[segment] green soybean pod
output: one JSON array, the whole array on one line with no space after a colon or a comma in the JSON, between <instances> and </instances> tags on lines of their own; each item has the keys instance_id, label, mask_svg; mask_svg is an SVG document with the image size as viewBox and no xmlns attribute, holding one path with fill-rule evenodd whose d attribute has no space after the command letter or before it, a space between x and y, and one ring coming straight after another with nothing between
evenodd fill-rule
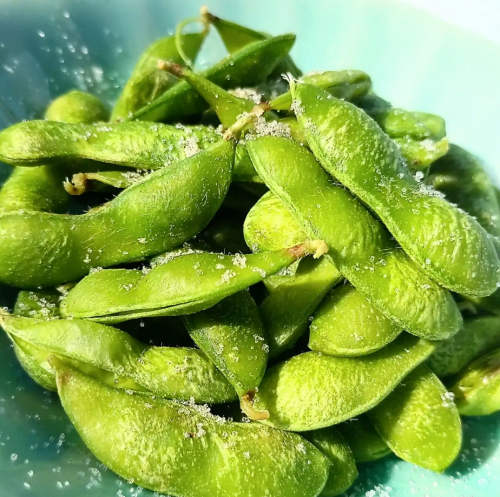
<instances>
[{"instance_id":1,"label":"green soybean pod","mask_svg":"<svg viewBox=\"0 0 500 497\"><path fill-rule=\"evenodd\" d=\"M235 391L203 353L196 349L149 346L134 339L126 333L114 328L82 320L64 320L42 321L2 314L2 326L23 352L32 352L32 356L45 371L53 375L53 371L47 361L51 355L55 355L76 369L112 386L145 393L149 393L162 398L170 398L182 401L188 401L192 398L198 403L222 403L236 400Z\"/></svg>"},{"instance_id":2,"label":"green soybean pod","mask_svg":"<svg viewBox=\"0 0 500 497\"><path fill-rule=\"evenodd\" d=\"M0 280L10 285L25 288L52 286L82 277L93 268L110 266L147 257L174 248L195 235L205 227L221 205L231 181L234 146L231 142L220 142L211 148L152 174L144 181L129 188L106 204L85 214L76 216L43 213L9 214L0 217L0 236L3 241L0 251Z\"/></svg>"},{"instance_id":3,"label":"green soybean pod","mask_svg":"<svg viewBox=\"0 0 500 497\"><path fill-rule=\"evenodd\" d=\"M306 74L300 78L301 82L307 83L324 89L329 93L336 97L344 100L351 101L361 98L371 89L371 80L369 75L361 71L353 70L343 70L341 71L320 71ZM292 99L291 92L289 91L272 100L269 105L272 110L290 110L292 103Z\"/></svg>"},{"instance_id":4,"label":"green soybean pod","mask_svg":"<svg viewBox=\"0 0 500 497\"><path fill-rule=\"evenodd\" d=\"M127 117L157 98L178 82L177 80L157 68L157 63L159 59L167 60L175 63L182 64L183 60L177 49L175 34L158 40L146 48L134 68L130 77L116 103L111 116L112 121ZM198 33L182 34L180 39L183 51L189 59L194 61L209 30L204 30Z\"/></svg>"},{"instance_id":5,"label":"green soybean pod","mask_svg":"<svg viewBox=\"0 0 500 497\"><path fill-rule=\"evenodd\" d=\"M310 328L309 349L335 356L359 356L369 354L383 347L395 339L403 331L398 325L386 317L368 301L364 295L348 284L333 289L322 302L314 315Z\"/></svg>"},{"instance_id":6,"label":"green soybean pod","mask_svg":"<svg viewBox=\"0 0 500 497\"><path fill-rule=\"evenodd\" d=\"M500 349L497 348L480 357L473 361L468 365L458 374L450 388L450 390L454 395L456 405L460 414L466 416L480 416L489 415L500 410Z\"/></svg>"},{"instance_id":7,"label":"green soybean pod","mask_svg":"<svg viewBox=\"0 0 500 497\"><path fill-rule=\"evenodd\" d=\"M356 463L371 462L382 458L392 453L391 450L376 431L366 414L365 414L336 425L336 427L348 444L353 454Z\"/></svg>"},{"instance_id":8,"label":"green soybean pod","mask_svg":"<svg viewBox=\"0 0 500 497\"><path fill-rule=\"evenodd\" d=\"M427 182L437 190L444 194L449 201L455 204L472 216L476 218L486 231L496 237L500 236L500 203L497 197L495 188L479 160L464 149L456 145L452 144L447 155L433 164ZM488 297L468 298L479 307L495 314L500 314L500 291L498 290ZM493 240L498 254L500 250L497 241Z\"/></svg>"},{"instance_id":9,"label":"green soybean pod","mask_svg":"<svg viewBox=\"0 0 500 497\"><path fill-rule=\"evenodd\" d=\"M63 212L68 208L69 198L62 186L64 180L67 174L67 166L58 166L42 165L35 169L20 167L14 169L12 173L0 190L0 213L18 210L30 211ZM71 91L53 101L46 110L45 118L49 120L91 124L95 122L107 119L107 111L97 97L80 91Z\"/></svg>"},{"instance_id":10,"label":"green soybean pod","mask_svg":"<svg viewBox=\"0 0 500 497\"><path fill-rule=\"evenodd\" d=\"M500 346L500 317L487 315L464 320L464 326L456 335L445 341L439 344L436 350L426 363L429 367L438 377L443 378L456 374L470 362L479 356L494 348Z\"/></svg>"},{"instance_id":11,"label":"green soybean pod","mask_svg":"<svg viewBox=\"0 0 500 497\"><path fill-rule=\"evenodd\" d=\"M66 317L84 318L106 323L117 323L141 317L191 314L212 307L223 299L261 281L268 275L276 272L308 254L322 255L326 249L324 242L316 241L277 251L250 255L237 254L233 256L214 253L189 253L180 257L166 258L164 263L156 266L149 271L118 269L103 270L90 275L82 280L71 290L61 306L61 314Z\"/></svg>"},{"instance_id":12,"label":"green soybean pod","mask_svg":"<svg viewBox=\"0 0 500 497\"><path fill-rule=\"evenodd\" d=\"M211 360L235 388L240 397L254 390L259 386L266 369L269 349L263 324L259 314L259 309L248 291L244 290L226 298L210 309L183 317L184 321L192 339Z\"/></svg>"},{"instance_id":13,"label":"green soybean pod","mask_svg":"<svg viewBox=\"0 0 500 497\"><path fill-rule=\"evenodd\" d=\"M83 440L98 459L119 475L145 488L174 496L193 497L260 497L266 493L275 497L315 497L320 493L326 482L330 466L328 459L311 444L296 434L278 431L256 424L227 422L223 419L209 414L202 408L159 399L147 399L128 395L68 368L59 362L53 361L56 371L58 390L63 407Z\"/></svg>"},{"instance_id":14,"label":"green soybean pod","mask_svg":"<svg viewBox=\"0 0 500 497\"><path fill-rule=\"evenodd\" d=\"M16 357L19 363L24 370L33 381L46 390L56 392L57 388L55 381L54 374L48 371L44 368L39 360L37 360L37 350L30 350L23 345L22 349L19 345L13 343L13 349Z\"/></svg>"},{"instance_id":15,"label":"green soybean pod","mask_svg":"<svg viewBox=\"0 0 500 497\"><path fill-rule=\"evenodd\" d=\"M418 267L444 287L464 295L474 297L488 296L496 290L499 279L500 262L489 235L475 220L438 196L432 195L414 178L402 162L396 146L367 114L352 104L334 98L323 90L307 84L291 81L292 96L297 100L295 107L297 118L304 130L310 147L324 168L346 186L376 213L405 251Z\"/></svg>"},{"instance_id":16,"label":"green soybean pod","mask_svg":"<svg viewBox=\"0 0 500 497\"><path fill-rule=\"evenodd\" d=\"M343 188L335 184L310 153L301 146L283 138L267 136L247 142L246 146L257 171L271 190L286 206L308 235L317 237L319 233L329 246L329 256L341 273L376 307L387 317L409 332L433 340L445 339L457 332L462 323L461 315L450 293L439 286L420 270L397 246L382 224L373 217L359 201Z\"/></svg>"},{"instance_id":17,"label":"green soybean pod","mask_svg":"<svg viewBox=\"0 0 500 497\"><path fill-rule=\"evenodd\" d=\"M233 22L222 19L208 12L207 8L202 8L202 16L207 22L215 27L229 53L233 53L254 42L269 39L269 35L251 29ZM291 73L293 77L298 77L302 74L300 70L294 63L290 55L286 55L278 64L269 77L279 77L283 74Z\"/></svg>"},{"instance_id":18,"label":"green soybean pod","mask_svg":"<svg viewBox=\"0 0 500 497\"><path fill-rule=\"evenodd\" d=\"M335 427L330 427L319 430L314 430L310 432L306 432L302 435L324 454L329 458L332 464L328 480L319 497L334 497L341 494L351 487L358 474L353 454L349 446L343 437Z\"/></svg>"},{"instance_id":19,"label":"green soybean pod","mask_svg":"<svg viewBox=\"0 0 500 497\"><path fill-rule=\"evenodd\" d=\"M60 303L63 297L62 293L56 289L41 289L43 290L28 291L26 290L20 291L16 300L14 310L14 314L19 316L40 319L46 319L58 317L60 316Z\"/></svg>"},{"instance_id":20,"label":"green soybean pod","mask_svg":"<svg viewBox=\"0 0 500 497\"><path fill-rule=\"evenodd\" d=\"M162 168L189 157L219 141L220 137L214 129L202 126L187 127L180 125L174 126L157 123L129 122L94 125L64 123L49 121L29 121L16 124L0 132L0 159L7 164L26 167L31 166L66 164L70 161L79 162L84 165L89 161L148 170Z\"/></svg>"},{"instance_id":21,"label":"green soybean pod","mask_svg":"<svg viewBox=\"0 0 500 497\"><path fill-rule=\"evenodd\" d=\"M452 143L448 154L433 164L427 182L437 190L443 193L449 201L455 204L477 219L484 229L496 237L500 236L500 206L497 200L494 185L478 159L466 150Z\"/></svg>"},{"instance_id":22,"label":"green soybean pod","mask_svg":"<svg viewBox=\"0 0 500 497\"><path fill-rule=\"evenodd\" d=\"M439 116L432 114L393 108L390 103L382 99L371 91L355 104L361 108L376 121L385 133L394 140L407 164L411 170L420 170L425 169L432 163L447 153L449 149L449 142L446 136L446 130L445 121Z\"/></svg>"},{"instance_id":23,"label":"green soybean pod","mask_svg":"<svg viewBox=\"0 0 500 497\"><path fill-rule=\"evenodd\" d=\"M406 461L437 472L443 472L455 459L460 451L462 439L462 428L458 411L453 402L453 395L449 394L444 386L435 375L425 365L421 365L410 373L390 395L367 414L381 436L395 454Z\"/></svg>"},{"instance_id":24,"label":"green soybean pod","mask_svg":"<svg viewBox=\"0 0 500 497\"><path fill-rule=\"evenodd\" d=\"M340 358L314 352L303 353L268 369L253 402L256 411L269 411L269 418L263 422L276 428L294 431L308 431L334 425L367 411L383 400L403 379L412 370L428 357L436 347L433 343L404 333L396 340L382 349L368 356L352 358Z\"/></svg>"},{"instance_id":25,"label":"green soybean pod","mask_svg":"<svg viewBox=\"0 0 500 497\"><path fill-rule=\"evenodd\" d=\"M281 59L287 55L294 43L296 37L290 34L275 37L253 43L238 50L210 68L199 73L214 83L225 88L232 88L244 85L253 85L264 81L278 64ZM188 117L200 115L207 107L202 97L186 82L182 81L178 83L158 98L135 113L130 119L146 121L178 121Z\"/></svg>"}]
</instances>

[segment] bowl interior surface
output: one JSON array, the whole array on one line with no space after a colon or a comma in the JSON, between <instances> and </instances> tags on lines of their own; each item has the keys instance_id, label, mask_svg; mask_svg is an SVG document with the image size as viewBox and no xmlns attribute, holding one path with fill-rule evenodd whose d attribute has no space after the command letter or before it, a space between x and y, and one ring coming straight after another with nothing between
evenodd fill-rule
<instances>
[{"instance_id":1,"label":"bowl interior surface","mask_svg":"<svg viewBox=\"0 0 500 497\"><path fill-rule=\"evenodd\" d=\"M500 184L499 98L497 92L500 85L500 46L466 30L448 24L414 8L391 0L300 0L250 1L210 0L209 7L215 14L273 34L292 32L298 35L292 54L303 71L326 69L361 69L372 75L376 91L399 107L437 113L446 119L450 139L480 155L496 183ZM111 105L143 49L154 40L172 32L178 20L196 15L206 0L184 0L180 2L149 0L54 0L43 2L35 0L0 0L0 129L20 120L40 117L51 99L75 87L96 94ZM120 478L98 462L84 446L62 409L56 395L44 391L30 380L18 365L7 338L0 334L0 496L140 496L155 495ZM500 465L500 414L483 418L465 419L463 449L455 464L443 474L436 474L390 457L369 465L359 465L360 476L346 496L421 497L487 496L500 495L499 469ZM199 58L198 67L205 67L225 56L224 47L212 33ZM0 305L12 307L16 291L0 286ZM0 163L0 183L9 175L10 168Z\"/></svg>"}]
</instances>

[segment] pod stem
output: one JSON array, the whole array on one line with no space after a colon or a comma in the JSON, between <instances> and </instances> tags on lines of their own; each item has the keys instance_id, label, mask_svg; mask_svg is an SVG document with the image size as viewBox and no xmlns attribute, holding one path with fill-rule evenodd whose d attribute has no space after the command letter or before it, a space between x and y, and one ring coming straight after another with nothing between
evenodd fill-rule
<instances>
[{"instance_id":1,"label":"pod stem","mask_svg":"<svg viewBox=\"0 0 500 497\"><path fill-rule=\"evenodd\" d=\"M304 257L308 255L312 255L314 259L317 259L328 252L329 249L326 243L322 240L314 240L312 241L307 241L303 243L297 245L288 249L297 259Z\"/></svg>"},{"instance_id":2,"label":"pod stem","mask_svg":"<svg viewBox=\"0 0 500 497\"><path fill-rule=\"evenodd\" d=\"M241 114L237 121L224 132L223 137L225 140L229 140L233 138L237 138L245 128L257 122L258 118L262 116L265 112L269 110L269 105L266 101L255 106L252 111Z\"/></svg>"},{"instance_id":3,"label":"pod stem","mask_svg":"<svg viewBox=\"0 0 500 497\"><path fill-rule=\"evenodd\" d=\"M64 183L64 187L67 193L71 195L78 196L84 194L88 189L88 179L86 173L79 173L72 176L71 180L67 179Z\"/></svg>"},{"instance_id":4,"label":"pod stem","mask_svg":"<svg viewBox=\"0 0 500 497\"><path fill-rule=\"evenodd\" d=\"M212 23L213 21L218 19L218 17L210 13L207 6L202 6L200 9L200 15L203 20L208 24Z\"/></svg>"},{"instance_id":5,"label":"pod stem","mask_svg":"<svg viewBox=\"0 0 500 497\"><path fill-rule=\"evenodd\" d=\"M157 68L161 70L165 71L177 77L178 78L182 78L184 75L184 68L179 64L164 60L161 59L157 61Z\"/></svg>"},{"instance_id":6,"label":"pod stem","mask_svg":"<svg viewBox=\"0 0 500 497\"><path fill-rule=\"evenodd\" d=\"M185 27L190 24L197 23L201 23L203 26L203 32L207 33L211 24L203 17L199 17L189 18L182 21L177 25L175 33L175 45L178 52L187 67L192 68L193 62L186 54L183 48L182 39L182 32Z\"/></svg>"},{"instance_id":7,"label":"pod stem","mask_svg":"<svg viewBox=\"0 0 500 497\"><path fill-rule=\"evenodd\" d=\"M265 420L269 418L269 410L256 411L253 405L253 400L257 391L252 390L244 394L240 399L240 407L243 413L246 414L249 419L256 421Z\"/></svg>"}]
</instances>

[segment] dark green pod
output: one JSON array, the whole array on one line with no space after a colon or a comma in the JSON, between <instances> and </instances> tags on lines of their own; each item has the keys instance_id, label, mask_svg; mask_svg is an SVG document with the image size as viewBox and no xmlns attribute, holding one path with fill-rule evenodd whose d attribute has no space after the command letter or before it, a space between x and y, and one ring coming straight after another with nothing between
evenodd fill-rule
<instances>
[{"instance_id":1,"label":"dark green pod","mask_svg":"<svg viewBox=\"0 0 500 497\"><path fill-rule=\"evenodd\" d=\"M266 136L247 142L247 148L257 171L276 196L283 202L308 235L324 239L329 247L328 255L342 274L376 307L388 318L397 323L400 328L427 339L436 340L447 338L457 332L462 323L461 315L450 293L439 286L420 270L396 244L382 224L373 217L359 201L343 188L335 184L307 150L290 140L277 137Z\"/></svg>"},{"instance_id":2,"label":"dark green pod","mask_svg":"<svg viewBox=\"0 0 500 497\"><path fill-rule=\"evenodd\" d=\"M240 86L257 84L265 80L282 58L288 54L295 40L295 35L282 35L248 45L227 57L206 71L202 71L201 75L217 85L226 88L232 88ZM182 81L177 84L151 103L133 115L131 119L137 119L145 121L178 121L188 117L200 115L207 107L202 97L186 82Z\"/></svg>"},{"instance_id":3,"label":"dark green pod","mask_svg":"<svg viewBox=\"0 0 500 497\"><path fill-rule=\"evenodd\" d=\"M480 316L474 318L465 320L463 328L454 336L438 345L437 349L429 359L427 364L436 375L442 378L450 376L457 373L470 362L493 348L500 346L500 317L496 316Z\"/></svg>"},{"instance_id":4,"label":"dark green pod","mask_svg":"<svg viewBox=\"0 0 500 497\"><path fill-rule=\"evenodd\" d=\"M220 142L211 148L152 174L144 181L129 188L105 205L78 216L41 213L11 213L0 217L0 235L2 242L0 249L0 280L13 286L28 288L43 286L52 286L82 277L93 268L113 266L124 262L138 260L174 248L195 235L206 226L222 203L231 181L234 146L231 142Z\"/></svg>"},{"instance_id":5,"label":"dark green pod","mask_svg":"<svg viewBox=\"0 0 500 497\"><path fill-rule=\"evenodd\" d=\"M111 116L112 121L127 117L145 106L157 98L178 82L176 79L163 71L157 68L158 60L167 60L174 63L182 64L183 60L177 49L175 36L170 36L154 41L142 54L133 70L131 75L116 103ZM180 39L184 51L187 57L194 61L207 34L206 30L199 33L182 34Z\"/></svg>"},{"instance_id":6,"label":"dark green pod","mask_svg":"<svg viewBox=\"0 0 500 497\"><path fill-rule=\"evenodd\" d=\"M419 268L441 285L460 294L476 297L488 296L496 290L500 274L500 263L490 237L478 223L464 212L428 191L410 173L401 161L398 151L393 141L387 137L367 114L351 104L334 98L325 91L310 85L292 82L291 89L296 102L296 115L306 134L309 146L325 169L348 188L372 209L380 218L394 237Z\"/></svg>"}]
</instances>

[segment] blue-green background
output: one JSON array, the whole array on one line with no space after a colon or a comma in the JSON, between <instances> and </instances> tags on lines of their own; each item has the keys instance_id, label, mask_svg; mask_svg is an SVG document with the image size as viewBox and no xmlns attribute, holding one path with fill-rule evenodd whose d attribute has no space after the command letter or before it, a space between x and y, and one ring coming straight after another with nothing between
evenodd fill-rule
<instances>
[{"instance_id":1,"label":"blue-green background","mask_svg":"<svg viewBox=\"0 0 500 497\"><path fill-rule=\"evenodd\" d=\"M412 7L388 0L212 0L207 3L214 13L274 34L293 32L298 36L292 55L304 71L323 69L363 69L372 75L377 92L400 107L438 113L447 119L449 137L482 157L496 182L500 185L500 123L500 100L497 94L500 84L500 45L460 28L452 26ZM91 91L111 103L140 53L149 43L171 31L181 18L195 15L205 2L193 0L0 0L0 129L16 121L39 116L52 97L75 87ZM28 380L17 365L7 339L2 335L0 339L0 497L35 496L149 496L154 494L130 485L99 464L83 446L61 409L55 396L45 392ZM363 497L492 497L500 494L500 444L499 416L466 420L464 431L464 448L457 462L441 476L392 458L360 467L360 477L347 495ZM200 58L200 67L223 57L224 50L215 35L211 37ZM13 295L1 288L2 305L11 305ZM0 179L8 175L8 168L0 164ZM484 15L498 15L499 8Z\"/></svg>"}]
</instances>

